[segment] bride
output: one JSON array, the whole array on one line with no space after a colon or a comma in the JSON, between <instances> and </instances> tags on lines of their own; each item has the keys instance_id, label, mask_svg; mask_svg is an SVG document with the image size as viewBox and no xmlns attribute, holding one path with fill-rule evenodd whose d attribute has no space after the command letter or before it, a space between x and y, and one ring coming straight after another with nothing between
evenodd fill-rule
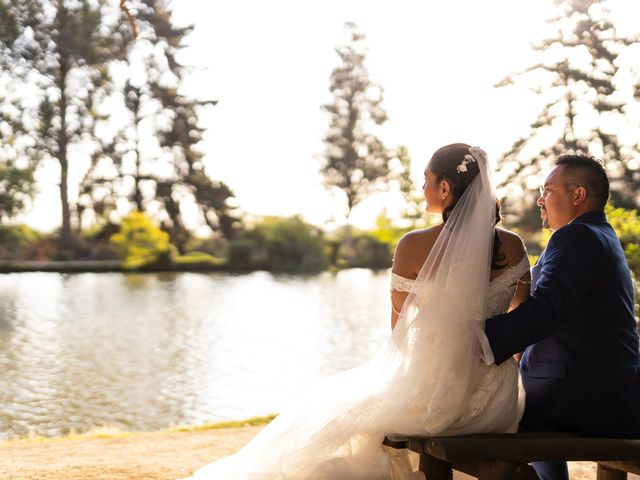
<instances>
[{"instance_id":1,"label":"bride","mask_svg":"<svg viewBox=\"0 0 640 480\"><path fill-rule=\"evenodd\" d=\"M424 479L423 473L417 472L415 453L389 449L381 444L387 433L446 435L486 432L515 432L522 413L524 400L515 359L489 367L491 353L483 331L483 319L516 307L528 295L529 265L523 243L517 235L494 227L500 217L486 154L482 149L464 144L452 144L436 150L426 169L423 189L429 212L442 213L443 224L427 229L410 232L401 239L395 253L392 271L392 333L387 343L368 362L320 381L290 403L283 412L237 453L198 469L192 480L259 480L349 480Z\"/></svg>"}]
</instances>

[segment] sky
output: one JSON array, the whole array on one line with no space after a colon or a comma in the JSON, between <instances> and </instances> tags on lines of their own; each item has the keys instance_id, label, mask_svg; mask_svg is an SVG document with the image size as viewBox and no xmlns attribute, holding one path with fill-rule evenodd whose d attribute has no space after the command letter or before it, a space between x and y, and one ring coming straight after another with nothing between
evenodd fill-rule
<instances>
[{"instance_id":1,"label":"sky","mask_svg":"<svg viewBox=\"0 0 640 480\"><path fill-rule=\"evenodd\" d=\"M200 118L207 130L201 146L208 175L230 185L242 209L250 215L302 215L307 221L325 227L343 222L347 203L342 193L328 191L322 184L318 157L323 151L322 138L328 128L328 118L320 106L330 101L329 80L332 69L340 63L334 47L344 41L344 22L354 21L364 34L368 51L367 64L371 79L383 86L389 120L378 133L389 148L405 144L413 160L413 177L419 189L423 170L433 151L446 143L463 142L483 147L493 159L509 148L512 142L527 131L539 108L534 94L524 87L493 88L505 76L533 64L531 43L548 35L547 19L554 13L552 0L468 0L428 1L328 0L321 2L240 0L230 1L181 0L172 2L175 24L195 26L179 58L182 63L195 67L185 81L182 92L200 98L219 100L217 105ZM58 174L50 168L39 175L40 192L25 220L38 229L49 230L59 225ZM401 206L398 194L385 194L365 201L352 213L352 224L369 228L383 207L392 214ZM620 0L629 8L638 9L636 0ZM79 178L83 172L72 172L72 178Z\"/></svg>"}]
</instances>

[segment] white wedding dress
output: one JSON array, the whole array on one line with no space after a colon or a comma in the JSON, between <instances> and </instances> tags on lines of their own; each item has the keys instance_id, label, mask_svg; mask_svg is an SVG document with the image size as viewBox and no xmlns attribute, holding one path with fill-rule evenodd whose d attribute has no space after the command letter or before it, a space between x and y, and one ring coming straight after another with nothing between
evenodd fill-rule
<instances>
[{"instance_id":1,"label":"white wedding dress","mask_svg":"<svg viewBox=\"0 0 640 480\"><path fill-rule=\"evenodd\" d=\"M529 267L526 255L518 264L504 270L500 276L489 282L493 240L495 197L485 152L474 146L469 155L480 165L480 173L468 188L454 209L415 281L392 275L392 289L410 291L390 339L371 360L355 368L324 379L296 398L268 425L238 453L206 465L194 474L193 480L396 480L425 479L417 469L415 454L402 450L393 450L382 445L383 436L392 433L442 435L488 432L515 432L523 411L524 393L520 385L517 364L513 360L489 367L481 357L491 357L483 331L483 319L507 310L518 280Z\"/></svg>"}]
</instances>

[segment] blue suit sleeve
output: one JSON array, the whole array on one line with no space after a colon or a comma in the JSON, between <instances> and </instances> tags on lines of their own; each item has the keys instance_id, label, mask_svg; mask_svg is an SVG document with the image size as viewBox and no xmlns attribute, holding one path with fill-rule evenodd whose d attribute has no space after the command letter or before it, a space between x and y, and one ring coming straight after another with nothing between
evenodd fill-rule
<instances>
[{"instance_id":1,"label":"blue suit sleeve","mask_svg":"<svg viewBox=\"0 0 640 480\"><path fill-rule=\"evenodd\" d=\"M528 346L545 338L554 333L566 317L579 306L603 272L604 256L604 247L595 233L583 224L570 224L554 232L545 251L545 257L538 282L534 291L525 302L511 312L488 319L485 325L485 332L488 337L497 365Z\"/></svg>"}]
</instances>

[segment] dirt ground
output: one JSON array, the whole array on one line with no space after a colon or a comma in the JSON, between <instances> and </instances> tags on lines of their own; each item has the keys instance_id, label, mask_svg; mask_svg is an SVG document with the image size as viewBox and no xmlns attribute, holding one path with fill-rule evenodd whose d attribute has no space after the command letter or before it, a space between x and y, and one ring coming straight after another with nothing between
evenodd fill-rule
<instances>
[{"instance_id":1,"label":"dirt ground","mask_svg":"<svg viewBox=\"0 0 640 480\"><path fill-rule=\"evenodd\" d=\"M263 427L248 426L244 427L191 432L155 432L112 438L57 439L40 441L22 440L0 442L0 480L164 480L188 477L197 468L217 458L233 453L246 443Z\"/></svg>"},{"instance_id":2,"label":"dirt ground","mask_svg":"<svg viewBox=\"0 0 640 480\"><path fill-rule=\"evenodd\" d=\"M195 469L213 460L237 451L260 430L263 426L247 426L243 427L190 432L153 432L113 438L93 438L34 440L20 440L0 442L0 480L172 480L189 476ZM585 462L570 463L571 480L596 480L595 465ZM469 477L461 475L453 478L461 480ZM640 479L631 474L628 479Z\"/></svg>"}]
</instances>

